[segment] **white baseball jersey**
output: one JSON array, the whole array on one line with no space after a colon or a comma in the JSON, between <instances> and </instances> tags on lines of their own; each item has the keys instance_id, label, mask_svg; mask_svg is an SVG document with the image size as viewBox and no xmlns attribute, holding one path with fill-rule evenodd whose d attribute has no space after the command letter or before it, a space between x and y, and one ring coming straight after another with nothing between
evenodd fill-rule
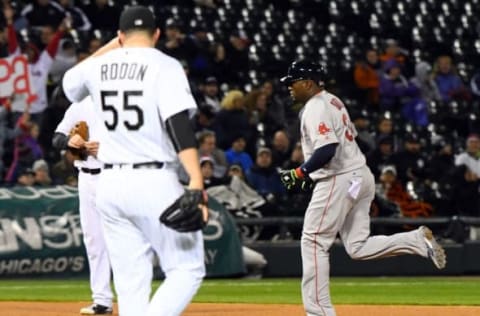
<instances>
[{"instance_id":1,"label":"white baseball jersey","mask_svg":"<svg viewBox=\"0 0 480 316\"><path fill-rule=\"evenodd\" d=\"M316 171L310 173L310 177L314 180L348 172L359 168L365 165L366 161L355 140L357 133L355 128L344 105L340 99L334 95L326 91L322 91L310 99L305 105L301 113L301 140L303 153L306 161L310 158L315 150L325 145L333 143L338 143L335 155L327 165Z\"/></svg>"},{"instance_id":2,"label":"white baseball jersey","mask_svg":"<svg viewBox=\"0 0 480 316\"><path fill-rule=\"evenodd\" d=\"M89 141L95 141L102 137L100 136L106 133L106 130L99 120L94 111L91 97L87 97L82 100L83 101L72 103L65 113L64 117L57 127L55 132L61 133L65 135L69 135L71 129L80 121L84 121L87 123L89 130ZM90 154L85 161L77 160L73 164L78 168L85 168L94 169L102 167L102 163Z\"/></svg>"},{"instance_id":3,"label":"white baseball jersey","mask_svg":"<svg viewBox=\"0 0 480 316\"><path fill-rule=\"evenodd\" d=\"M69 70L64 76L63 84L66 95L71 100L79 101L89 93L92 97L95 105L95 111L104 123L108 130L107 137L100 139L99 158L103 163L138 163L155 161L164 162L173 162L178 160L177 155L164 127L168 118L182 111L196 108L184 70L178 61L153 48L121 48L109 52L104 55L89 59ZM140 60L145 62L136 62Z\"/></svg>"}]
</instances>

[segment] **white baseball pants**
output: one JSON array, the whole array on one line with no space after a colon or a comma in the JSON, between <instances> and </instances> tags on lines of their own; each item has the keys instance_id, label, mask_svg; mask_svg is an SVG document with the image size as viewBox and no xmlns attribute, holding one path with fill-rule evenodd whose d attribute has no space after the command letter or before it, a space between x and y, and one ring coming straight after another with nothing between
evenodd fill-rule
<instances>
[{"instance_id":1,"label":"white baseball pants","mask_svg":"<svg viewBox=\"0 0 480 316\"><path fill-rule=\"evenodd\" d=\"M201 231L190 233L180 233L164 226L159 220L161 213L179 197L184 191L173 169L134 169L124 167L103 170L99 180L97 196L97 203L103 217L105 236L112 266L115 288L118 296L119 316L179 316L192 299L199 287L205 274L203 238ZM166 278L150 300L153 263L153 250L158 255L161 267L165 273Z\"/></svg>"},{"instance_id":2,"label":"white baseball pants","mask_svg":"<svg viewBox=\"0 0 480 316\"><path fill-rule=\"evenodd\" d=\"M111 275L110 264L102 227L100 214L96 206L96 201L97 183L99 175L93 175L80 171L78 184L79 196L80 219L83 235L83 239L87 254L90 272L90 284L93 302L101 305L111 307L113 296L110 284Z\"/></svg>"}]
</instances>

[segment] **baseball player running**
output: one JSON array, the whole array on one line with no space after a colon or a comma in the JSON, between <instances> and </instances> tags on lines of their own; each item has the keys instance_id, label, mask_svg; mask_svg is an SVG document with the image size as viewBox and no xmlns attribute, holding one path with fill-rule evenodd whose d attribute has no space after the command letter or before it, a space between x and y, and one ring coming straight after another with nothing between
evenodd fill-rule
<instances>
[{"instance_id":1,"label":"baseball player running","mask_svg":"<svg viewBox=\"0 0 480 316\"><path fill-rule=\"evenodd\" d=\"M79 101L89 94L93 99L97 116L104 122L107 132L101 136L98 157L104 164L97 186L97 206L101 213L107 247L110 257L118 300L120 316L179 316L189 303L199 287L205 274L202 228L206 223L208 215L194 132L189 122L188 111L197 108L180 62L153 48L160 34L151 11L142 6L131 6L123 11L120 18L118 36L90 57L67 72L62 80L65 93L71 101ZM152 256L154 251L158 256L166 278L150 300L152 274ZM180 184L175 171L179 159L191 179L186 190Z\"/></svg>"},{"instance_id":2,"label":"baseball player running","mask_svg":"<svg viewBox=\"0 0 480 316\"><path fill-rule=\"evenodd\" d=\"M314 63L306 61L296 61L290 65L287 75L280 80L288 86L292 99L305 104L300 114L301 124L301 142L305 161L299 168L281 172L281 178L287 189L296 185L305 186L314 186L311 200L305 214L301 244L303 272L302 285L302 298L307 315L335 316L335 311L331 302L329 291L329 250L338 232L348 253L352 259L364 260L407 254L414 254L430 258L438 269L443 269L446 263L446 257L443 249L436 241L430 229L423 226L414 231L387 236L370 236L369 208L374 195L374 179L355 140L356 130L351 122L346 108L339 98L325 90L323 82L325 75L322 67Z\"/></svg>"},{"instance_id":3,"label":"baseball player running","mask_svg":"<svg viewBox=\"0 0 480 316\"><path fill-rule=\"evenodd\" d=\"M90 269L90 285L92 293L93 305L80 309L80 314L92 315L111 314L113 295L110 286L110 265L100 220L100 216L95 203L98 177L102 169L102 163L96 159L99 143L90 139L96 139L101 131L97 130L103 126L97 124L96 116L93 110L93 103L90 96L77 103L73 103L66 111L63 119L57 127L53 139L53 144L56 149L76 148L80 150L85 150L88 154L86 160L76 159L74 164L79 171L78 184L80 219L83 233L83 237ZM88 125L89 142L77 134L70 136L70 131L75 128L76 124L82 121Z\"/></svg>"}]
</instances>

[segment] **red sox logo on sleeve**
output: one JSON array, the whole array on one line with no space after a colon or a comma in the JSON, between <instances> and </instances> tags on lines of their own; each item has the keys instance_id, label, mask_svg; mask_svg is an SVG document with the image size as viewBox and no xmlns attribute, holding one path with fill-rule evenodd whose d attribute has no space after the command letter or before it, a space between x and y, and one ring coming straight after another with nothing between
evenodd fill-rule
<instances>
[{"instance_id":1,"label":"red sox logo on sleeve","mask_svg":"<svg viewBox=\"0 0 480 316\"><path fill-rule=\"evenodd\" d=\"M320 135L324 135L324 136L331 132L331 128L330 128L325 124L327 123L321 122L318 127L318 131Z\"/></svg>"}]
</instances>

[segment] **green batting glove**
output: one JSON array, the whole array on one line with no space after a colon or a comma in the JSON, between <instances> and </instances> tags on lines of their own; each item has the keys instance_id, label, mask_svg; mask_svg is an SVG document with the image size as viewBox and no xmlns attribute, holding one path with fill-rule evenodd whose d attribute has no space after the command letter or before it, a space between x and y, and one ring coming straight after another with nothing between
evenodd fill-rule
<instances>
[{"instance_id":1,"label":"green batting glove","mask_svg":"<svg viewBox=\"0 0 480 316\"><path fill-rule=\"evenodd\" d=\"M301 185L301 189L304 191L309 191L313 189L314 185L314 183L312 179L308 176L306 178L302 180Z\"/></svg>"},{"instance_id":2,"label":"green batting glove","mask_svg":"<svg viewBox=\"0 0 480 316\"><path fill-rule=\"evenodd\" d=\"M289 190L293 188L297 183L299 183L303 182L303 174L302 169L298 168L297 169L293 169L281 171L280 176L281 176L281 180L284 186Z\"/></svg>"},{"instance_id":3,"label":"green batting glove","mask_svg":"<svg viewBox=\"0 0 480 316\"><path fill-rule=\"evenodd\" d=\"M287 170L281 171L280 176L281 176L281 180L284 186L289 190L293 188L295 186L296 182L298 179L295 172L295 169L289 169L291 170Z\"/></svg>"}]
</instances>

